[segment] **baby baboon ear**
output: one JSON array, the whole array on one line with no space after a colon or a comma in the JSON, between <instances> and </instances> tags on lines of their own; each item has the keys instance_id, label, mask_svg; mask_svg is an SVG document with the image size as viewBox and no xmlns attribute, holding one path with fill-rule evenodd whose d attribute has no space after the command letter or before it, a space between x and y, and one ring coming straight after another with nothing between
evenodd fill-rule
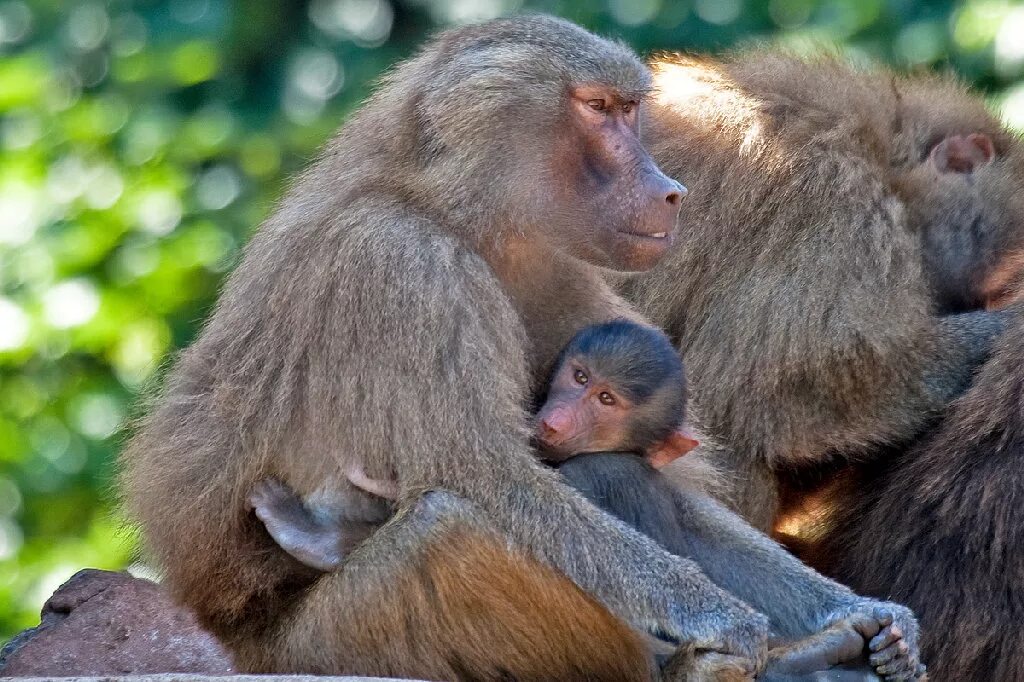
<instances>
[{"instance_id":1,"label":"baby baboon ear","mask_svg":"<svg viewBox=\"0 0 1024 682\"><path fill-rule=\"evenodd\" d=\"M993 160L995 153L993 142L987 135L979 133L973 133L965 136L957 135L947 137L935 145L930 154L930 159L939 173L953 173L970 174L979 168L989 164Z\"/></svg>"},{"instance_id":2,"label":"baby baboon ear","mask_svg":"<svg viewBox=\"0 0 1024 682\"><path fill-rule=\"evenodd\" d=\"M654 469L660 469L697 447L699 443L690 432L684 429L679 429L671 433L665 438L652 446L646 454L647 461Z\"/></svg>"}]
</instances>

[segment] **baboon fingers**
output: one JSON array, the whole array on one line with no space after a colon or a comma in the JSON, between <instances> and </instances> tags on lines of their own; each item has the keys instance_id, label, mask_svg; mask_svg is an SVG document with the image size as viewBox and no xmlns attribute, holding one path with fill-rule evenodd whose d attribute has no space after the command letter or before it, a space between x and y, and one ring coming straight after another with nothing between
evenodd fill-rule
<instances>
[{"instance_id":1,"label":"baboon fingers","mask_svg":"<svg viewBox=\"0 0 1024 682\"><path fill-rule=\"evenodd\" d=\"M875 652L879 652L887 648L894 643L902 640L903 636L902 630L897 625L888 625L880 633L869 642L869 648Z\"/></svg>"}]
</instances>

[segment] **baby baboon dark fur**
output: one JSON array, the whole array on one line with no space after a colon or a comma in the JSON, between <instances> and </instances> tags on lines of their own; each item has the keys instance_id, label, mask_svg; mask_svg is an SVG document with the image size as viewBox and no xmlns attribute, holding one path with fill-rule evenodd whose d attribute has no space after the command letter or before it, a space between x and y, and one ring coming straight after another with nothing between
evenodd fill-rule
<instances>
[{"instance_id":1,"label":"baby baboon dark fur","mask_svg":"<svg viewBox=\"0 0 1024 682\"><path fill-rule=\"evenodd\" d=\"M924 651L935 680L979 681L1024 679L1024 583L1024 365L1024 315L1019 315L998 341L990 360L983 366L969 391L952 405L939 426L906 451L885 462L846 473L824 496L826 516L807 540L810 560L854 589L911 604L922 622Z\"/></svg>"},{"instance_id":2,"label":"baby baboon dark fur","mask_svg":"<svg viewBox=\"0 0 1024 682\"><path fill-rule=\"evenodd\" d=\"M980 310L1006 254L1019 249L1024 233L1024 159L1019 142L987 111L981 100L947 77L902 78L883 71L859 72L837 62L755 53L720 61L671 56L654 62L656 96L645 132L652 153L666 172L686 178L691 191L681 213L688 235L662 263L624 286L628 299L675 340L689 364L694 416L705 453L734 475L733 505L753 524L768 530L777 514L776 476L833 456L862 456L882 444L909 440L967 384L1005 322L1005 313Z\"/></svg>"},{"instance_id":3,"label":"baby baboon dark fur","mask_svg":"<svg viewBox=\"0 0 1024 682\"><path fill-rule=\"evenodd\" d=\"M387 604L391 584L423 578L424 553L449 531L445 514L455 513L467 504L502 541L558 570L630 625L687 644L760 663L767 648L767 619L708 580L694 563L668 554L654 542L591 505L540 464L530 444L525 409L544 372L576 329L609 319L635 316L605 283L597 266L636 271L653 266L673 242L683 187L661 173L639 143L638 110L650 85L649 70L627 48L550 17L524 17L459 28L441 35L414 58L396 68L297 182L247 247L202 334L177 362L161 396L124 452L124 494L168 585L234 653L240 670L412 675L437 679L477 676L463 668L459 642L425 628L402 629L396 634L396 606ZM277 478L303 497L346 488L354 466L375 479L394 479L398 487L397 515L346 559L344 571L322 574L303 566L276 546L245 504L254 482ZM456 512L423 500L425 494L456 500ZM502 670L503 660L484 660L486 670ZM581 671L593 667L579 647ZM505 611L482 611L483 618L500 618Z\"/></svg>"}]
</instances>

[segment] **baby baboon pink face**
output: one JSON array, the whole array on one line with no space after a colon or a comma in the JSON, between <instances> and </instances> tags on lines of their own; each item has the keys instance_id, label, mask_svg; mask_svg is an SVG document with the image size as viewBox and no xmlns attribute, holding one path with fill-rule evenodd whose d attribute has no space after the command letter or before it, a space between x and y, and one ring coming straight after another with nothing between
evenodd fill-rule
<instances>
[{"instance_id":1,"label":"baby baboon pink face","mask_svg":"<svg viewBox=\"0 0 1024 682\"><path fill-rule=\"evenodd\" d=\"M573 356L566 359L553 378L547 400L537 415L537 439L549 459L559 461L583 452L613 451L623 449L627 441L627 425L632 406L609 382Z\"/></svg>"}]
</instances>

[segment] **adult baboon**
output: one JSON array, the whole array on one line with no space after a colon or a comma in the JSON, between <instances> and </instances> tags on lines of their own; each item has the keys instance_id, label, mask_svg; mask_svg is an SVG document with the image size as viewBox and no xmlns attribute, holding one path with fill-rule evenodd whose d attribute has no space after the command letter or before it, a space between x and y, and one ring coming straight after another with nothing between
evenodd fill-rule
<instances>
[{"instance_id":1,"label":"adult baboon","mask_svg":"<svg viewBox=\"0 0 1024 682\"><path fill-rule=\"evenodd\" d=\"M979 311L1006 254L1020 247L1024 233L1024 160L1019 143L986 110L981 100L947 77L902 78L883 71L859 72L832 60L809 61L765 52L722 60L668 57L654 61L656 96L645 133L652 153L667 173L686 178L692 192L681 211L688 237L659 265L624 285L629 300L674 338L688 363L696 416L712 440L702 451L735 477L731 503L756 526L769 529L778 513L777 477L836 456L861 456L881 444L908 440L965 387L1005 321L1005 313Z\"/></svg>"},{"instance_id":2,"label":"adult baboon","mask_svg":"<svg viewBox=\"0 0 1024 682\"><path fill-rule=\"evenodd\" d=\"M693 562L681 560L588 503L537 462L528 440L526 405L545 368L578 327L631 313L603 282L597 266L634 270L650 267L672 243L683 187L660 172L639 143L637 110L650 85L649 71L628 49L553 18L528 17L454 29L394 70L301 177L251 242L198 340L179 358L161 397L124 453L124 491L173 594L196 610L201 620L229 646L242 670L407 674L438 678L485 677L488 671L468 670L458 639L439 641L436 633L406 628L386 598L393 582L418 577L437 537L485 522L501 538L560 571L631 625L680 642L760 662L766 649L767 619L711 583ZM354 551L341 572L319 575L282 553L245 506L253 482L275 476L303 496L347 488L353 466L374 478L396 478L399 489L398 514ZM510 661L488 660L492 677L501 677ZM468 642L475 623L459 623ZM818 609L849 609L850 604L828 603ZM577 660L583 676L595 662Z\"/></svg>"}]
</instances>

